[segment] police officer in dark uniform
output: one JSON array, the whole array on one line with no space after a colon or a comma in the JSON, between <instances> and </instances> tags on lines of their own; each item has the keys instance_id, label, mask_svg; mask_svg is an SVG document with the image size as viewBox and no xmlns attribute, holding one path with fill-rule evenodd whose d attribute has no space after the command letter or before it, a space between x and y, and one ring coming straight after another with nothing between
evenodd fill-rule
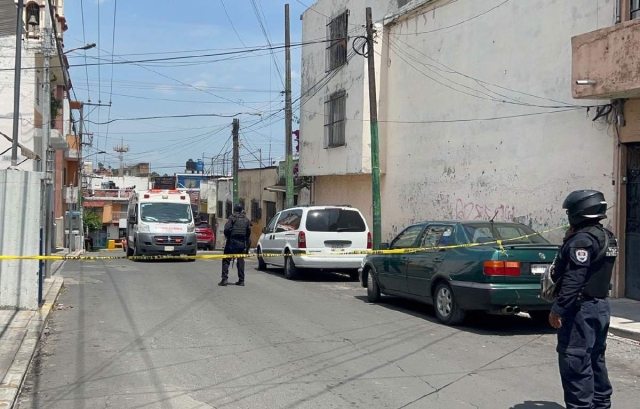
<instances>
[{"instance_id":1,"label":"police officer in dark uniform","mask_svg":"<svg viewBox=\"0 0 640 409\"><path fill-rule=\"evenodd\" d=\"M241 204L234 205L234 212L225 224L224 233L226 240L224 254L247 254L251 244L251 229L252 223L246 216ZM228 283L228 277L229 269L232 259L224 258L222 264L222 279L219 285L225 287ZM239 280L235 284L240 286L244 286L245 275L244 270L244 258L238 258L237 261L238 276Z\"/></svg>"},{"instance_id":2,"label":"police officer in dark uniform","mask_svg":"<svg viewBox=\"0 0 640 409\"><path fill-rule=\"evenodd\" d=\"M563 206L566 210L571 227L559 252L552 278L558 288L557 297L549 317L550 324L558 330L557 339L557 352L559 356L559 367L567 409L598 409L611 408L612 389L605 362L606 341L610 322L610 307L607 299L615 261L617 254L617 240L613 234L601 225L600 221L606 218L607 205L603 193L592 190L573 191L564 201Z\"/></svg>"}]
</instances>

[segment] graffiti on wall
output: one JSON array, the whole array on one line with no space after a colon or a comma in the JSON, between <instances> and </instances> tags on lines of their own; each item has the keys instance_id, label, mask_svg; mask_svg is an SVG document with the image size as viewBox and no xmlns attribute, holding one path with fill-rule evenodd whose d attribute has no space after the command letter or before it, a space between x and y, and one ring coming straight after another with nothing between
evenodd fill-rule
<instances>
[{"instance_id":1,"label":"graffiti on wall","mask_svg":"<svg viewBox=\"0 0 640 409\"><path fill-rule=\"evenodd\" d=\"M501 220L510 221L514 219L515 215L515 207L507 204L501 204L496 206L470 201L465 201L462 199L457 199L456 204L454 217L458 220L489 220L495 217L496 220Z\"/></svg>"}]
</instances>

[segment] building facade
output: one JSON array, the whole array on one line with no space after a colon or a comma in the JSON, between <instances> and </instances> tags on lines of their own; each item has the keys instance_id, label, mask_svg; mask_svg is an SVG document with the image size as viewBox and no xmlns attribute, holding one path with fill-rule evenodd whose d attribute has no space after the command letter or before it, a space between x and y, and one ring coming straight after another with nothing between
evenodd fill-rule
<instances>
[{"instance_id":1,"label":"building facade","mask_svg":"<svg viewBox=\"0 0 640 409\"><path fill-rule=\"evenodd\" d=\"M614 37L637 32L637 22L630 21L615 28L617 0L594 2L589 0L525 2L484 1L480 2L452 2L445 0L366 0L342 1L320 0L303 14L302 86L302 104L300 110L300 175L313 178L312 188L304 196L312 204L350 204L360 209L372 224L371 160L367 60L362 57L366 7L371 7L376 31L375 46L377 101L379 120L383 241L389 239L413 222L432 219L490 219L519 221L543 232L551 241L560 242L567 220L560 203L569 192L578 189L603 190L611 206L606 224L619 235L627 216L622 212L624 183L628 178L620 168L624 154L615 131L637 135L638 112L633 101L625 103L625 127L614 125L618 122L615 98L605 86L600 93L576 93L576 60L586 64L594 58L601 71L616 66L634 80L615 81L620 98L630 98L637 89L637 55L627 37ZM594 51L577 50L579 39L597 30L610 30L617 46L602 44L600 51L617 49L605 60ZM618 266L614 281L614 295L640 298L629 285L623 264ZM620 0L622 20L631 20L633 0ZM640 263L631 274L640 278ZM592 71L581 72L587 80ZM584 39L587 48L596 47Z\"/></svg>"}]
</instances>

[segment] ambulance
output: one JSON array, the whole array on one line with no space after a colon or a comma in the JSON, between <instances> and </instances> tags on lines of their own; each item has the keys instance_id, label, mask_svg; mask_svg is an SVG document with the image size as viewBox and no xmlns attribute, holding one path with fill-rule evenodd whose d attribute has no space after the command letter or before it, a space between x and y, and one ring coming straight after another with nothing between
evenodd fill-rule
<instances>
[{"instance_id":1,"label":"ambulance","mask_svg":"<svg viewBox=\"0 0 640 409\"><path fill-rule=\"evenodd\" d=\"M194 256L197 252L197 241L190 197L186 191L154 189L146 191L134 191L129 201L127 224L127 256L156 256L160 255L183 256ZM193 258L188 261L195 261Z\"/></svg>"}]
</instances>

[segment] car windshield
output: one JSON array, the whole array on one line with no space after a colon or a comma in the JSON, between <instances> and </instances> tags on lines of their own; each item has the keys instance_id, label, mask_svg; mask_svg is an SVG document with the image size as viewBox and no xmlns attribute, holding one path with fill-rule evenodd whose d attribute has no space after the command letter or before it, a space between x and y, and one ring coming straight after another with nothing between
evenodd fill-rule
<instances>
[{"instance_id":1,"label":"car windshield","mask_svg":"<svg viewBox=\"0 0 640 409\"><path fill-rule=\"evenodd\" d=\"M494 223L486 222L488 223L477 223L465 225L464 228L469 238L472 243L486 243L501 240L505 241L509 244L551 244L546 239L527 226L518 224Z\"/></svg>"},{"instance_id":2,"label":"car windshield","mask_svg":"<svg viewBox=\"0 0 640 409\"><path fill-rule=\"evenodd\" d=\"M141 220L144 222L169 223L188 223L192 221L192 216L191 209L189 204L175 203L143 203L141 206Z\"/></svg>"},{"instance_id":3,"label":"car windshield","mask_svg":"<svg viewBox=\"0 0 640 409\"><path fill-rule=\"evenodd\" d=\"M324 209L312 210L307 214L306 227L307 231L324 232L362 232L366 231L366 224L359 212L354 210L340 209Z\"/></svg>"}]
</instances>

